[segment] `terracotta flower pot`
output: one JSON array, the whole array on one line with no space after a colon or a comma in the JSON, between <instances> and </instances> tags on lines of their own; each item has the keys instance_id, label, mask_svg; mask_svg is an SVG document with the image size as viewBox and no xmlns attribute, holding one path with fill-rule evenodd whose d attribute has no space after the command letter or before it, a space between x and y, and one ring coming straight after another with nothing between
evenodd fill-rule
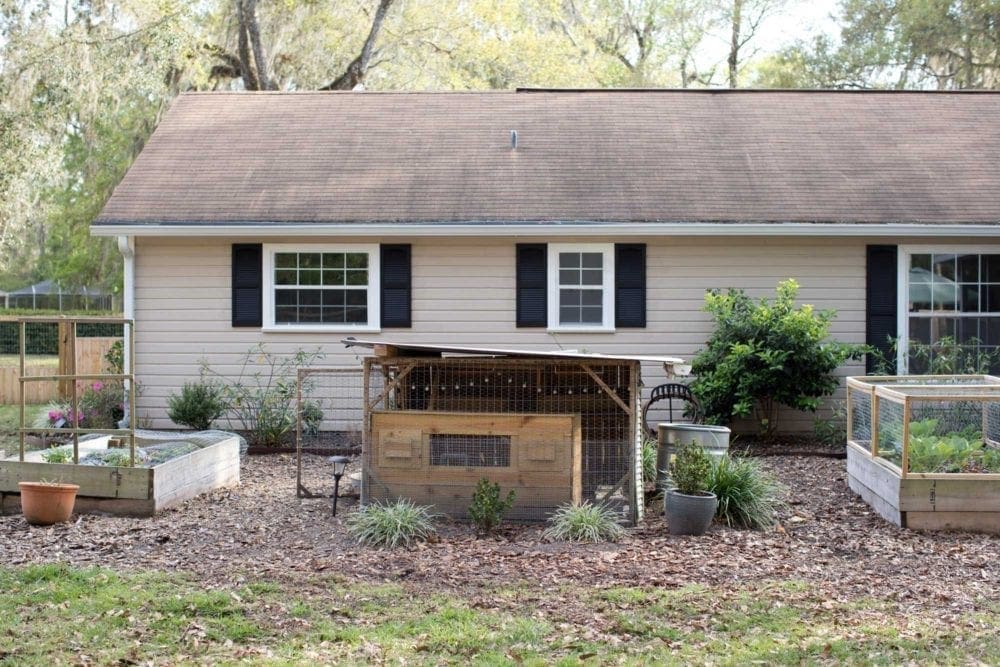
<instances>
[{"instance_id":1,"label":"terracotta flower pot","mask_svg":"<svg viewBox=\"0 0 1000 667\"><path fill-rule=\"evenodd\" d=\"M78 485L70 484L35 482L19 482L22 512L26 520L33 525L50 525L69 520L75 504L76 495L79 489Z\"/></svg>"}]
</instances>

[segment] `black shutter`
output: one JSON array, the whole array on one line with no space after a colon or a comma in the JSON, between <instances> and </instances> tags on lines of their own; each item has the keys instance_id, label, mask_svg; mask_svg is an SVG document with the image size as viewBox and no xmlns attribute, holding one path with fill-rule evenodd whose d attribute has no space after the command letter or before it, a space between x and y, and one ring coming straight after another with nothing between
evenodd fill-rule
<instances>
[{"instance_id":1,"label":"black shutter","mask_svg":"<svg viewBox=\"0 0 1000 667\"><path fill-rule=\"evenodd\" d=\"M877 349L890 361L894 361L889 339L897 337L897 296L898 292L897 247L890 245L869 245L867 250L866 293L866 343ZM875 369L875 360L872 355L867 355L866 364L866 371L871 374Z\"/></svg>"},{"instance_id":2,"label":"black shutter","mask_svg":"<svg viewBox=\"0 0 1000 667\"><path fill-rule=\"evenodd\" d=\"M411 246L407 244L385 245L380 246L381 256L381 328L408 328L412 326L411 317Z\"/></svg>"},{"instance_id":3,"label":"black shutter","mask_svg":"<svg viewBox=\"0 0 1000 667\"><path fill-rule=\"evenodd\" d=\"M231 299L232 327L258 327L262 325L262 290L263 286L262 263L262 244L232 244L231 279L232 288Z\"/></svg>"},{"instance_id":4,"label":"black shutter","mask_svg":"<svg viewBox=\"0 0 1000 667\"><path fill-rule=\"evenodd\" d=\"M516 244L516 327L546 327L548 322L547 317L547 244Z\"/></svg>"},{"instance_id":5,"label":"black shutter","mask_svg":"<svg viewBox=\"0 0 1000 667\"><path fill-rule=\"evenodd\" d=\"M646 326L646 244L615 244L615 326L626 328L642 328Z\"/></svg>"}]
</instances>

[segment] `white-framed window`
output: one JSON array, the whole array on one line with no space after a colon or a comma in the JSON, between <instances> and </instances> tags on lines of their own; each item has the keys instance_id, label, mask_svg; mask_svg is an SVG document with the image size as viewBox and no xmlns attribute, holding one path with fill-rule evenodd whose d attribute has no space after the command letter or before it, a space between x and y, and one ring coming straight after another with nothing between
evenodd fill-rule
<instances>
[{"instance_id":1,"label":"white-framed window","mask_svg":"<svg viewBox=\"0 0 1000 667\"><path fill-rule=\"evenodd\" d=\"M375 331L380 327L379 250L377 245L359 244L321 245L309 244L268 244L263 247L263 263L264 283L263 302L264 328L272 330L317 331Z\"/></svg>"},{"instance_id":2,"label":"white-framed window","mask_svg":"<svg viewBox=\"0 0 1000 667\"><path fill-rule=\"evenodd\" d=\"M985 248L981 246L901 246L899 254L899 356L897 360L899 368L911 373L926 372L927 355L932 346L948 339L961 346L968 352L996 354L1000 347L1000 248ZM917 344L923 348L922 354L915 354Z\"/></svg>"},{"instance_id":3,"label":"white-framed window","mask_svg":"<svg viewBox=\"0 0 1000 667\"><path fill-rule=\"evenodd\" d=\"M614 244L548 244L548 329L560 331L614 331Z\"/></svg>"}]
</instances>

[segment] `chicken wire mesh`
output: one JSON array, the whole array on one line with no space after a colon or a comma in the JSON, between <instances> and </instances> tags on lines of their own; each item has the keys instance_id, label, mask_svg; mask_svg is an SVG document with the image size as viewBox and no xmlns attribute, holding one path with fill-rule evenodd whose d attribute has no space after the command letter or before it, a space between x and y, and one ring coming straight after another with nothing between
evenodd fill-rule
<instances>
[{"instance_id":1,"label":"chicken wire mesh","mask_svg":"<svg viewBox=\"0 0 1000 667\"><path fill-rule=\"evenodd\" d=\"M127 381L121 377L124 364L124 338L131 335L129 322L118 318L2 317L0 321L0 459L20 455L21 398L25 428L24 451L26 455L60 446L73 439L66 429L117 431L126 412L128 400Z\"/></svg>"},{"instance_id":2,"label":"chicken wire mesh","mask_svg":"<svg viewBox=\"0 0 1000 667\"><path fill-rule=\"evenodd\" d=\"M869 378L852 378L848 387L848 398L851 408L851 441L867 448L870 444L873 422L877 431L876 455L900 468L903 474L1000 473L1000 382L993 376L937 376L933 377Z\"/></svg>"},{"instance_id":3,"label":"chicken wire mesh","mask_svg":"<svg viewBox=\"0 0 1000 667\"><path fill-rule=\"evenodd\" d=\"M296 440L297 470L297 496L302 497L330 497L334 490L333 467L327 457L334 455L356 455L361 453L362 441L362 427L364 414L362 369L358 367L345 368L302 368L297 371L298 393Z\"/></svg>"},{"instance_id":4,"label":"chicken wire mesh","mask_svg":"<svg viewBox=\"0 0 1000 667\"><path fill-rule=\"evenodd\" d=\"M455 357L447 358L366 358L364 375L366 415L364 440L362 502L390 501L403 497L458 517L465 517L475 484L483 477L515 493L515 504L507 517L525 521L544 521L562 503L587 501L611 506L626 523L641 519L637 480L639 364L632 361Z\"/></svg>"}]
</instances>

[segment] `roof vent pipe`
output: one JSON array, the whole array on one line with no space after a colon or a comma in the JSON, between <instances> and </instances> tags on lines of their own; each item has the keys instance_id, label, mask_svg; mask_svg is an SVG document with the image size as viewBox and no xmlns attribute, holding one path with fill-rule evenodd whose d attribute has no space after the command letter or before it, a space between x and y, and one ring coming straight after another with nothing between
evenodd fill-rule
<instances>
[{"instance_id":1,"label":"roof vent pipe","mask_svg":"<svg viewBox=\"0 0 1000 667\"><path fill-rule=\"evenodd\" d=\"M518 135L516 130L511 130L510 136L511 144L511 149L516 149L518 141Z\"/></svg>"}]
</instances>

